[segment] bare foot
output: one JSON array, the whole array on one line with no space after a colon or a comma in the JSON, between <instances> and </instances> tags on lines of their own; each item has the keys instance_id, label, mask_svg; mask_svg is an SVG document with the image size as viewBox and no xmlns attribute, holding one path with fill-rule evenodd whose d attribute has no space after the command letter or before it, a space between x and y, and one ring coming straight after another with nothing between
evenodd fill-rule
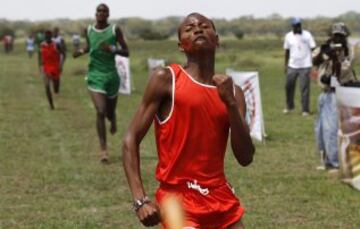
<instances>
[{"instance_id":1,"label":"bare foot","mask_svg":"<svg viewBox=\"0 0 360 229\"><path fill-rule=\"evenodd\" d=\"M109 163L109 159L108 154L106 150L102 150L100 153L100 161L105 164Z\"/></svg>"}]
</instances>

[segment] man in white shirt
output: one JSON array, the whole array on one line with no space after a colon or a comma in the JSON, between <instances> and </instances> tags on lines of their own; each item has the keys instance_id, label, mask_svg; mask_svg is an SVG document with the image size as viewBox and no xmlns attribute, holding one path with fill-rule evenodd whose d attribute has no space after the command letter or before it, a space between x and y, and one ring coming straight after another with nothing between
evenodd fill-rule
<instances>
[{"instance_id":1,"label":"man in white shirt","mask_svg":"<svg viewBox=\"0 0 360 229\"><path fill-rule=\"evenodd\" d=\"M310 32L302 29L301 22L301 18L293 18L291 22L293 30L286 34L284 42L285 56L286 89L286 107L284 110L285 115L294 109L294 95L295 91L296 81L299 76L300 79L301 100L302 108L302 116L309 116L309 105L310 83L310 76L312 64L312 50L317 46Z\"/></svg>"},{"instance_id":2,"label":"man in white shirt","mask_svg":"<svg viewBox=\"0 0 360 229\"><path fill-rule=\"evenodd\" d=\"M61 55L60 60L61 58L61 72L62 72L66 57L66 49L67 51L66 44L64 39L60 34L60 32L58 27L55 27L53 30L53 36L52 40L59 46L60 46L63 51L64 49L64 51Z\"/></svg>"}]
</instances>

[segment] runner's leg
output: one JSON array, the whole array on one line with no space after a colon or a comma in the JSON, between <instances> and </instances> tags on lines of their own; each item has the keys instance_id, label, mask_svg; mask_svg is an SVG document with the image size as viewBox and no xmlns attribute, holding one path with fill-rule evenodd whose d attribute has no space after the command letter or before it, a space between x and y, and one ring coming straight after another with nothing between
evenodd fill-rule
<instances>
[{"instance_id":1,"label":"runner's leg","mask_svg":"<svg viewBox=\"0 0 360 229\"><path fill-rule=\"evenodd\" d=\"M50 87L50 81L52 81L48 78L44 72L43 76L43 80L45 88L47 98L51 109L53 110L54 108L53 102L52 95Z\"/></svg>"},{"instance_id":2,"label":"runner's leg","mask_svg":"<svg viewBox=\"0 0 360 229\"><path fill-rule=\"evenodd\" d=\"M100 143L101 153L101 161L103 162L107 162L108 160L107 150L106 135L105 117L106 115L106 95L102 94L103 93L94 92L90 91L90 95L96 110L96 123L97 131Z\"/></svg>"},{"instance_id":3,"label":"runner's leg","mask_svg":"<svg viewBox=\"0 0 360 229\"><path fill-rule=\"evenodd\" d=\"M60 79L56 79L58 80L53 80L53 89L56 95L57 93L58 95L60 88Z\"/></svg>"},{"instance_id":4,"label":"runner's leg","mask_svg":"<svg viewBox=\"0 0 360 229\"><path fill-rule=\"evenodd\" d=\"M111 134L115 134L117 130L116 119L116 109L118 97L117 96L114 98L107 98L106 101L106 116L110 122L111 123L110 132Z\"/></svg>"}]
</instances>

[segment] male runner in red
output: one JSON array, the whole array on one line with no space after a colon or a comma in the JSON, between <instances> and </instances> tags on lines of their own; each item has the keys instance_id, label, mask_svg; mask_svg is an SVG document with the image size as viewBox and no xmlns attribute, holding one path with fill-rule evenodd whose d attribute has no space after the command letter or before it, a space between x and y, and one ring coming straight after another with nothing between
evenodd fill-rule
<instances>
[{"instance_id":1,"label":"male runner in red","mask_svg":"<svg viewBox=\"0 0 360 229\"><path fill-rule=\"evenodd\" d=\"M49 29L44 32L45 39L40 45L40 51L39 60L41 72L43 78L46 91L47 98L51 109L54 109L52 95L50 86L50 82L52 82L54 91L56 94L59 92L60 80L61 65L60 60L61 55L63 55L63 51L60 46L57 45L52 39L52 33Z\"/></svg>"},{"instance_id":2,"label":"male runner in red","mask_svg":"<svg viewBox=\"0 0 360 229\"><path fill-rule=\"evenodd\" d=\"M201 14L193 13L185 18L178 30L179 42L179 49L187 56L187 64L183 67L176 64L154 71L150 78L142 101L131 123L128 131L124 139L123 152L123 164L134 202L134 208L139 219L146 226L153 226L160 222L164 224L157 204L159 204L163 217L164 203L167 196L176 196L181 203L185 219L182 228L227 228L236 229L244 227L241 221L244 210L226 180L224 173L224 157L230 128L231 144L232 150L237 161L243 166L247 166L252 162L255 149L253 145L245 119L246 106L242 90L234 84L231 78L214 72L215 60L215 51L219 44L219 40L213 22ZM157 203L149 200L144 189L140 173L139 145L154 119L155 125L155 132L159 160L156 171L156 177L160 183L156 196Z\"/></svg>"}]
</instances>

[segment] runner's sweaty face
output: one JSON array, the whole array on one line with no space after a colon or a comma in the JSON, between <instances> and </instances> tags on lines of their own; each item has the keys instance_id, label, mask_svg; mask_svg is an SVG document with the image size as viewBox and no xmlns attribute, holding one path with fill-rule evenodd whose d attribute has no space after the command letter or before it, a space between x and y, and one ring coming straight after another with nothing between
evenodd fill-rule
<instances>
[{"instance_id":1,"label":"runner's sweaty face","mask_svg":"<svg viewBox=\"0 0 360 229\"><path fill-rule=\"evenodd\" d=\"M96 12L96 21L99 22L107 22L108 16L109 18L109 10L107 6L103 4L101 4L97 7Z\"/></svg>"},{"instance_id":2,"label":"runner's sweaty face","mask_svg":"<svg viewBox=\"0 0 360 229\"><path fill-rule=\"evenodd\" d=\"M179 39L179 46L180 50L186 53L190 53L194 51L205 50L215 50L219 43L218 36L215 29L214 25L211 20L202 15L197 13L193 13L186 17L182 24L180 26L178 31Z\"/></svg>"}]
</instances>

